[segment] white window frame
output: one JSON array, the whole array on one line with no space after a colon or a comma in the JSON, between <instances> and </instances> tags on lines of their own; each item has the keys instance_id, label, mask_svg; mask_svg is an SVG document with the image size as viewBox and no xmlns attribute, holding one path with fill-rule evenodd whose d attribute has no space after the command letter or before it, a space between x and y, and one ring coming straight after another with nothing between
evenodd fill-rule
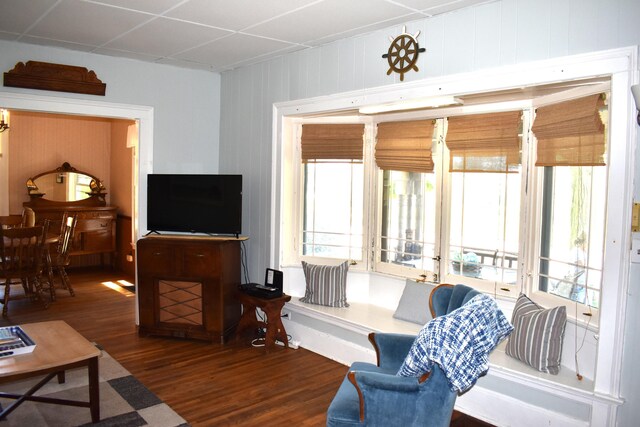
<instances>
[{"instance_id":1,"label":"white window frame","mask_svg":"<svg viewBox=\"0 0 640 427\"><path fill-rule=\"evenodd\" d=\"M303 123L312 123L316 124L329 123L335 124L340 123L365 123L365 150L369 150L370 140L367 136L367 117L320 117L307 119L296 118L290 121L287 134L289 142L287 157L289 164L293 166L288 168L286 173L288 177L290 197L287 203L285 226L293 238L291 242L287 245L288 249L282 254L286 265L300 265L300 261L330 265L339 263L345 260L306 255L302 255L303 223L304 196L303 192L304 184L304 170L300 148L300 143ZM363 207L363 224L362 261L351 260L350 270L365 271L369 269L369 248L371 224L370 206L371 202L371 194L370 165L365 164L364 170Z\"/></svg>"},{"instance_id":2,"label":"white window frame","mask_svg":"<svg viewBox=\"0 0 640 427\"><path fill-rule=\"evenodd\" d=\"M285 193L288 174L286 164L290 160L286 124L292 117L322 114L333 111L348 110L362 106L416 99L427 96L481 93L581 79L609 76L611 81L610 126L610 153L609 190L607 196L608 215L606 225L605 256L603 268L603 289L600 308L600 330L608 331L599 335L597 342L597 358L593 390L598 394L619 398L622 354L628 284L631 240L631 208L633 203L634 151L636 138L635 107L629 88L638 81L637 48L630 47L504 67L362 90L330 96L274 104L273 119L272 217L271 228L271 265L283 267L290 266L284 252L291 237L288 226L282 221L287 219L288 198L291 193ZM606 405L600 405L592 415L592 423L606 425L612 416L607 410Z\"/></svg>"}]
</instances>

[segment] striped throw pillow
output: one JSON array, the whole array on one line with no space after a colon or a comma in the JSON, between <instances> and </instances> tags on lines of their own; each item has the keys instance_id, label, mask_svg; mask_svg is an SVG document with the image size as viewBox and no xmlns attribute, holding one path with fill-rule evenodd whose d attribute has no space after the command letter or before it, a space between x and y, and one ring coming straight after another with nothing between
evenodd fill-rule
<instances>
[{"instance_id":1,"label":"striped throw pillow","mask_svg":"<svg viewBox=\"0 0 640 427\"><path fill-rule=\"evenodd\" d=\"M550 373L555 375L559 372L561 360L563 337L566 324L566 308L562 306L549 309L544 309L532 301L524 294L520 294L515 306L512 317L513 331L508 340L506 348L506 354L517 359L542 372Z\"/></svg>"},{"instance_id":2,"label":"striped throw pillow","mask_svg":"<svg viewBox=\"0 0 640 427\"><path fill-rule=\"evenodd\" d=\"M346 298L346 283L347 273L349 265L348 261L336 266L316 265L302 261L302 265L305 276L306 284L305 296L299 299L303 302L333 307L349 307Z\"/></svg>"}]
</instances>

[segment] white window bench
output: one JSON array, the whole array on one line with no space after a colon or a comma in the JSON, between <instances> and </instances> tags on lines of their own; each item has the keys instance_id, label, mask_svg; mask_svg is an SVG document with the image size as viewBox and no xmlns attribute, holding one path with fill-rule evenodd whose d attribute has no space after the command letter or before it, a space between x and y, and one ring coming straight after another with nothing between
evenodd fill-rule
<instances>
[{"instance_id":1,"label":"white window bench","mask_svg":"<svg viewBox=\"0 0 640 427\"><path fill-rule=\"evenodd\" d=\"M598 421L593 419L594 406L604 406L608 410L615 410L622 401L598 395L593 390L593 382L585 377L581 382L572 370L563 366L558 376L542 373L504 354L505 341L491 354L489 373L480 379L472 389L457 399L456 409L475 417L497 425L540 426L581 426L598 425ZM351 303L349 308L337 308L306 304L293 297L282 312L290 317L284 320L287 331L300 346L347 365L357 360L375 363L375 353L367 338L369 332L384 332L416 335L422 329L420 325L393 318L393 310L365 303Z\"/></svg>"}]
</instances>

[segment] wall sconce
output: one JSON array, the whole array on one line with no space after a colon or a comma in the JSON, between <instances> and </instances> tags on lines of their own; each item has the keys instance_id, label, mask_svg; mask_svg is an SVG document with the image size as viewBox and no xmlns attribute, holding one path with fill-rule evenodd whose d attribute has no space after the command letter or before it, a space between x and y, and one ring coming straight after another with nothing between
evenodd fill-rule
<instances>
[{"instance_id":1,"label":"wall sconce","mask_svg":"<svg viewBox=\"0 0 640 427\"><path fill-rule=\"evenodd\" d=\"M631 86L631 91L633 95L636 107L636 108L638 112L637 121L639 126L640 124L640 85L636 84L638 85L635 85Z\"/></svg>"},{"instance_id":2,"label":"wall sconce","mask_svg":"<svg viewBox=\"0 0 640 427\"><path fill-rule=\"evenodd\" d=\"M3 109L1 110L0 121L0 133L4 132L4 131L9 129L7 114L8 114L7 110Z\"/></svg>"}]
</instances>

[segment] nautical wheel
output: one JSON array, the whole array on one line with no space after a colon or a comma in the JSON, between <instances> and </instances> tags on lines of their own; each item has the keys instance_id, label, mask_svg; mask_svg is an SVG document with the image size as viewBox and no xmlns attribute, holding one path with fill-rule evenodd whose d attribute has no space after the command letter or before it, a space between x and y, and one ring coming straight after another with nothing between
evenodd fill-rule
<instances>
[{"instance_id":1,"label":"nautical wheel","mask_svg":"<svg viewBox=\"0 0 640 427\"><path fill-rule=\"evenodd\" d=\"M400 81L403 81L405 73L411 70L418 71L416 64L420 52L424 52L426 48L420 48L416 38L420 35L420 30L414 36L405 32L407 27L403 27L403 33L394 38L389 37L391 43L387 53L381 56L387 59L390 67L386 74L389 75L393 72L400 73Z\"/></svg>"}]
</instances>

